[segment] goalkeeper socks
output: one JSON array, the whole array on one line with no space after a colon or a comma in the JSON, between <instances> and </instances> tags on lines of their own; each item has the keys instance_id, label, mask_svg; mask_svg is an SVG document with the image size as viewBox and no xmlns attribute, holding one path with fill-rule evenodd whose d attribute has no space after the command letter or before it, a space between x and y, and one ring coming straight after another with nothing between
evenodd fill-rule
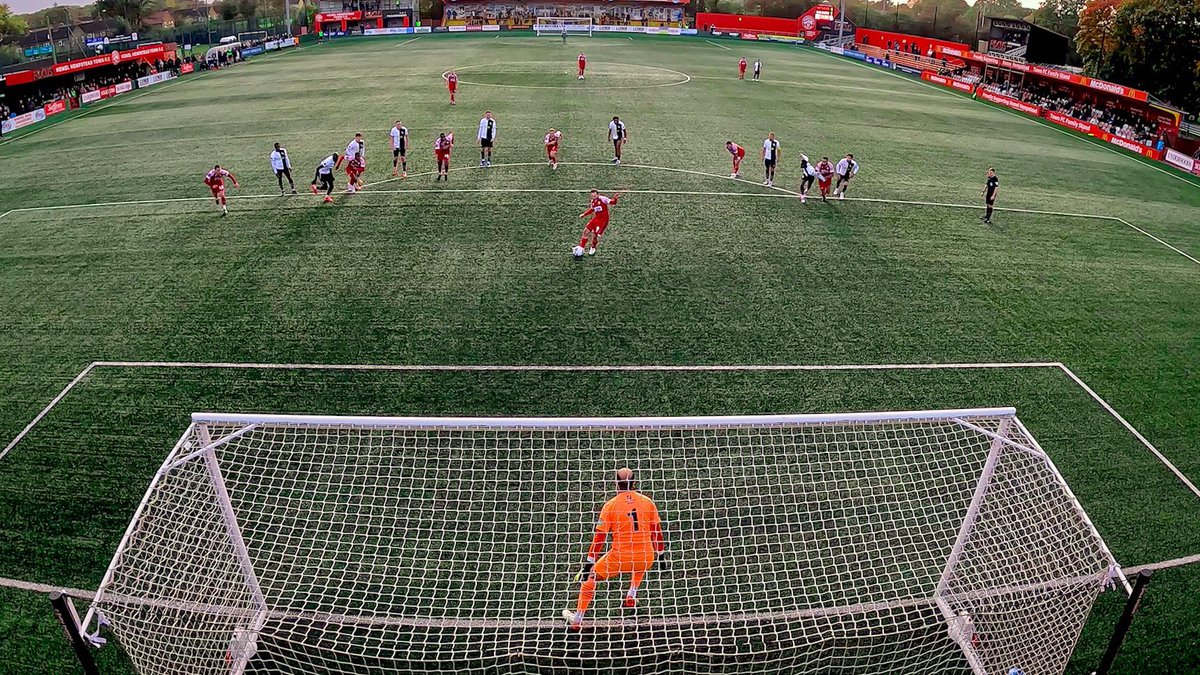
<instances>
[{"instance_id":1,"label":"goalkeeper socks","mask_svg":"<svg viewBox=\"0 0 1200 675\"><path fill-rule=\"evenodd\" d=\"M631 587L627 593L627 597L631 599L636 599L637 591L637 587Z\"/></svg>"},{"instance_id":2,"label":"goalkeeper socks","mask_svg":"<svg viewBox=\"0 0 1200 675\"><path fill-rule=\"evenodd\" d=\"M594 598L597 584L594 578L590 578L582 584L577 604L576 622L580 621L584 613Z\"/></svg>"}]
</instances>

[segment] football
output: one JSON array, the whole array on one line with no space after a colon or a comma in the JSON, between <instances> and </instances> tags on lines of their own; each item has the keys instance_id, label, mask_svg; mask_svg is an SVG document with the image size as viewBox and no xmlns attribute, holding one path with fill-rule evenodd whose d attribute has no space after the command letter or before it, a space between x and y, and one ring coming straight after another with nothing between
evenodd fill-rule
<instances>
[{"instance_id":1,"label":"football","mask_svg":"<svg viewBox=\"0 0 1200 675\"><path fill-rule=\"evenodd\" d=\"M572 253L575 259L581 259L584 255L584 248L581 246L575 246L572 251Z\"/></svg>"}]
</instances>

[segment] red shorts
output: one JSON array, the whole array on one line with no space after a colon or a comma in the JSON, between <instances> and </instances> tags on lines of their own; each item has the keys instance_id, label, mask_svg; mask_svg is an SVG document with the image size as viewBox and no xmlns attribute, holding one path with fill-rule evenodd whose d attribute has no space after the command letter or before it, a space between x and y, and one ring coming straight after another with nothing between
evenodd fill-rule
<instances>
[{"instance_id":1,"label":"red shorts","mask_svg":"<svg viewBox=\"0 0 1200 675\"><path fill-rule=\"evenodd\" d=\"M225 190L224 185L214 185L209 187L214 198L222 196Z\"/></svg>"},{"instance_id":2,"label":"red shorts","mask_svg":"<svg viewBox=\"0 0 1200 675\"><path fill-rule=\"evenodd\" d=\"M456 92L457 84L448 84L448 89L450 93L454 93Z\"/></svg>"},{"instance_id":3,"label":"red shorts","mask_svg":"<svg viewBox=\"0 0 1200 675\"><path fill-rule=\"evenodd\" d=\"M450 159L450 153L446 152L441 152L435 151L435 157L438 162L444 162L448 163Z\"/></svg>"},{"instance_id":4,"label":"red shorts","mask_svg":"<svg viewBox=\"0 0 1200 675\"><path fill-rule=\"evenodd\" d=\"M547 154L550 159L555 159L557 155L558 149L558 145L547 146Z\"/></svg>"},{"instance_id":5,"label":"red shorts","mask_svg":"<svg viewBox=\"0 0 1200 675\"><path fill-rule=\"evenodd\" d=\"M594 217L586 224L586 230L594 232L599 236L603 235L608 224L608 219L598 217Z\"/></svg>"}]
</instances>

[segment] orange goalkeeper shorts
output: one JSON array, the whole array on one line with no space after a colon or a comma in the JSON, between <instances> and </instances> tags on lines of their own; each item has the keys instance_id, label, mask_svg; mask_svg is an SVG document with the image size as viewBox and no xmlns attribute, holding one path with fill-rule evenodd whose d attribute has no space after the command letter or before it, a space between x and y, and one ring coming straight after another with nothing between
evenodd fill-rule
<instances>
[{"instance_id":1,"label":"orange goalkeeper shorts","mask_svg":"<svg viewBox=\"0 0 1200 675\"><path fill-rule=\"evenodd\" d=\"M619 574L634 573L644 573L651 568L655 560L655 553L650 547L645 549L623 550L611 550L599 559L593 567L593 573L598 580L604 580Z\"/></svg>"}]
</instances>

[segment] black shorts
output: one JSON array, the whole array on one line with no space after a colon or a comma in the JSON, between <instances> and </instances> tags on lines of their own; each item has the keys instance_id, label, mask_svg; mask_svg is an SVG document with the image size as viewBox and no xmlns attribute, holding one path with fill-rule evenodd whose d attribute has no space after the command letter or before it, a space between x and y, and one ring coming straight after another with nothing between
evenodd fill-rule
<instances>
[{"instance_id":1,"label":"black shorts","mask_svg":"<svg viewBox=\"0 0 1200 675\"><path fill-rule=\"evenodd\" d=\"M480 139L480 148L492 148L494 144L494 140L484 139Z\"/></svg>"},{"instance_id":2,"label":"black shorts","mask_svg":"<svg viewBox=\"0 0 1200 675\"><path fill-rule=\"evenodd\" d=\"M332 186L334 182L334 177L332 172L325 174L319 174L320 186L325 187Z\"/></svg>"},{"instance_id":3,"label":"black shorts","mask_svg":"<svg viewBox=\"0 0 1200 675\"><path fill-rule=\"evenodd\" d=\"M851 181L852 174L848 172L848 173L839 176L839 182L845 182L847 183Z\"/></svg>"},{"instance_id":4,"label":"black shorts","mask_svg":"<svg viewBox=\"0 0 1200 675\"><path fill-rule=\"evenodd\" d=\"M290 176L290 169L288 168L281 169L275 170L275 174L277 177Z\"/></svg>"},{"instance_id":5,"label":"black shorts","mask_svg":"<svg viewBox=\"0 0 1200 675\"><path fill-rule=\"evenodd\" d=\"M989 206L994 206L995 201L996 199L995 195L986 195L985 198L985 204Z\"/></svg>"},{"instance_id":6,"label":"black shorts","mask_svg":"<svg viewBox=\"0 0 1200 675\"><path fill-rule=\"evenodd\" d=\"M776 160L774 159L764 159L764 166L768 168L773 168L776 164Z\"/></svg>"},{"instance_id":7,"label":"black shorts","mask_svg":"<svg viewBox=\"0 0 1200 675\"><path fill-rule=\"evenodd\" d=\"M406 155L406 149L403 143L397 148L393 148L393 156L394 158Z\"/></svg>"}]
</instances>

